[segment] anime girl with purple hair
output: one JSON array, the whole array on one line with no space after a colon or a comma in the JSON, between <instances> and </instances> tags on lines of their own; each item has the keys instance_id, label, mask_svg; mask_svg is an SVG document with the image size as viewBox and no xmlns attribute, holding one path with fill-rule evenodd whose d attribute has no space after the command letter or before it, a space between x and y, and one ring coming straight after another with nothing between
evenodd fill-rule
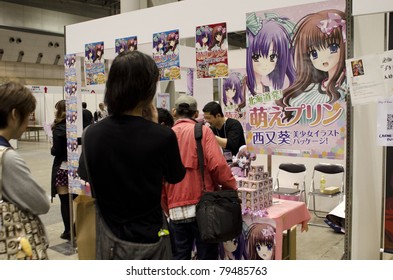
<instances>
[{"instance_id":1,"label":"anime girl with purple hair","mask_svg":"<svg viewBox=\"0 0 393 280\"><path fill-rule=\"evenodd\" d=\"M166 33L158 33L154 35L153 40L153 55L163 55L165 49L164 49L166 41L165 34Z\"/></svg>"},{"instance_id":2,"label":"anime girl with purple hair","mask_svg":"<svg viewBox=\"0 0 393 280\"><path fill-rule=\"evenodd\" d=\"M284 108L289 106L294 107L304 106L304 104L309 104L313 106L312 110L315 111L314 105L327 103L332 104L340 100L344 100L346 95L345 66L346 22L344 12L332 9L317 12L305 16L297 23L293 39L294 54L297 74L296 79L292 85L283 92L283 98L275 102ZM310 123L314 117L307 117L303 114L298 121L302 124ZM289 120L293 118L292 112L285 112L285 119Z\"/></svg>"},{"instance_id":3,"label":"anime girl with purple hair","mask_svg":"<svg viewBox=\"0 0 393 280\"><path fill-rule=\"evenodd\" d=\"M248 258L246 253L245 242L245 238L243 232L241 234L234 238L230 240L223 242L219 244L219 259L224 260L247 260Z\"/></svg>"},{"instance_id":4,"label":"anime girl with purple hair","mask_svg":"<svg viewBox=\"0 0 393 280\"><path fill-rule=\"evenodd\" d=\"M293 53L290 45L294 24L287 18L283 17L279 17L275 14L271 13L265 13L265 19L258 18L255 13L251 13L247 18L247 34L248 44L246 57L247 73L247 86L252 95L268 92L275 90L285 89L295 81L295 70L293 62Z\"/></svg>"},{"instance_id":5,"label":"anime girl with purple hair","mask_svg":"<svg viewBox=\"0 0 393 280\"><path fill-rule=\"evenodd\" d=\"M248 229L247 240L247 249L249 260L275 260L275 254L276 242L275 238L276 230L271 224L263 222L264 223L254 223L250 225Z\"/></svg>"},{"instance_id":6,"label":"anime girl with purple hair","mask_svg":"<svg viewBox=\"0 0 393 280\"><path fill-rule=\"evenodd\" d=\"M92 63L94 60L96 55L95 52L95 48L93 44L90 44L85 46L85 61L89 63Z\"/></svg>"},{"instance_id":7,"label":"anime girl with purple hair","mask_svg":"<svg viewBox=\"0 0 393 280\"><path fill-rule=\"evenodd\" d=\"M196 35L196 50L199 52L208 51L209 49L209 44L211 43L212 29L211 27L207 26L201 26L197 28Z\"/></svg>"},{"instance_id":8,"label":"anime girl with purple hair","mask_svg":"<svg viewBox=\"0 0 393 280\"><path fill-rule=\"evenodd\" d=\"M241 74L237 72L232 72L229 76L228 78L224 79L223 88L223 102L225 106L236 105L241 103L244 101L242 81L241 78Z\"/></svg>"}]
</instances>

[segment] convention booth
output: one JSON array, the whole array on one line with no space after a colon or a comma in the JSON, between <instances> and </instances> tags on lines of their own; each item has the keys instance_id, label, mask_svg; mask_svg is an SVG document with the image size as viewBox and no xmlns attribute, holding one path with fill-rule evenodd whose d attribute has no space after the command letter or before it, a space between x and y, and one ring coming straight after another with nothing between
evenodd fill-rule
<instances>
[{"instance_id":1,"label":"convention booth","mask_svg":"<svg viewBox=\"0 0 393 280\"><path fill-rule=\"evenodd\" d=\"M283 259L283 242L292 242L292 252L295 245L296 224L304 230L311 224L310 208L324 215L311 219L320 226L329 212L340 206L343 217L341 228L345 228L345 245L343 249L343 259L380 259L382 215L379 211L382 202L382 183L380 179L370 182L381 175L383 157L378 147L377 156L370 135L365 136L356 122L373 110L370 104L353 106L348 88L352 80L346 80L345 60L371 52L384 51L365 48L358 49L355 38L364 33L363 18L353 16L368 13L382 13L393 9L388 6L379 11L362 10L360 1L330 0L322 1L308 0L246 1L228 1L188 0L125 13L118 15L66 26L65 86L69 143L76 143L82 134L81 117L81 102L85 101L95 109L103 99L106 78L112 61L120 51L133 48L153 56L160 70L160 79L156 97L157 107L171 108L179 94L194 95L200 112L205 104L214 100L222 105L226 116L238 119L244 127L248 151L257 155L252 166L263 166L268 174L266 190L271 196L266 196L271 204L257 204L264 199L257 197L255 206L244 212L246 224L245 234L249 236L255 224L267 223L275 229L275 259ZM88 194L77 173L80 150L69 145L69 186L73 193ZM304 178L294 181L287 176L279 177L279 184L292 186L296 192L277 193L277 175L288 162L304 165ZM316 23L319 39L313 48L302 49L301 42L308 32L307 22L314 20L311 15L322 14ZM220 32L221 43L206 48L198 38L206 32ZM252 65L267 56L272 69L260 74ZM230 81L230 90L236 91L235 83L240 81L242 96L229 98L225 86ZM311 62L323 56L321 48L327 49L334 58L328 62ZM159 45L162 38L168 42L177 41L168 54ZM233 35L243 36L245 45L235 47L230 41ZM265 31L271 37L267 47L259 37ZM324 73L323 78L310 81L309 76L321 76L315 69ZM371 207L362 210L360 205L370 205L369 196L374 197ZM290 195L299 193L298 201L291 200ZM311 95L322 91L326 93L316 98ZM368 141L359 143L355 139L360 136ZM375 231L362 230L371 224ZM280 39L272 37L280 32L284 34ZM276 63L281 71L274 74ZM310 58L309 66L304 60L305 56ZM326 171L325 175L315 174L321 170ZM327 178L339 172L338 178ZM372 31L369 36L382 35ZM295 89L301 87L303 96ZM334 39L323 40L332 34ZM325 170L319 165L330 165ZM367 196L361 193L367 187ZM244 205L246 192L253 192L244 189ZM384 21L376 21L383 27ZM283 62L284 55L290 58ZM369 185L376 186L370 191ZM367 226L363 223L367 216ZM375 170L370 165L370 158ZM162 17L156 15L172 15Z\"/></svg>"}]
</instances>

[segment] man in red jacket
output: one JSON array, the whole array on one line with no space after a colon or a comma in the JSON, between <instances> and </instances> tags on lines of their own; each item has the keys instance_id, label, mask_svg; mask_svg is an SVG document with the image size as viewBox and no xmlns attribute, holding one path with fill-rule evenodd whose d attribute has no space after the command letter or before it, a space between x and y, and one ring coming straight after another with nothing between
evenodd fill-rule
<instances>
[{"instance_id":1,"label":"man in red jacket","mask_svg":"<svg viewBox=\"0 0 393 280\"><path fill-rule=\"evenodd\" d=\"M202 193L202 179L198 164L197 147L194 132L194 127L197 122L195 119L198 117L197 103L193 97L186 95L182 95L176 100L173 112L177 119L172 128L177 136L182 163L186 168L186 174L184 178L180 183L174 184L166 184L163 189L162 198L162 203L164 210L170 218L170 232L174 246L173 258L178 260L191 259L191 255L193 244L196 244L197 256L198 259L212 260L218 258L218 244L206 243L201 241L196 220L196 205L200 200ZM237 189L235 180L211 129L206 126L202 126L202 144L204 156L204 176L205 186L207 191L214 191L219 189L221 184L223 189Z\"/></svg>"}]
</instances>

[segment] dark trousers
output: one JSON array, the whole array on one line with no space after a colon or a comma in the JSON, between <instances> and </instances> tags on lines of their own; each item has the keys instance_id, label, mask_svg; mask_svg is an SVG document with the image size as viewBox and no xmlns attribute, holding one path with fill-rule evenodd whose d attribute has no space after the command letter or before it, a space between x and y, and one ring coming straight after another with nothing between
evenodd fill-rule
<instances>
[{"instance_id":1,"label":"dark trousers","mask_svg":"<svg viewBox=\"0 0 393 280\"><path fill-rule=\"evenodd\" d=\"M218 260L218 243L207 243L203 242L200 238L199 232L196 220L192 219L191 221L183 222L176 221L176 222L171 221L169 224L170 234L172 236L173 248L173 259L178 260L190 260L194 244L195 244L196 248L197 255L197 259L202 260Z\"/></svg>"}]
</instances>

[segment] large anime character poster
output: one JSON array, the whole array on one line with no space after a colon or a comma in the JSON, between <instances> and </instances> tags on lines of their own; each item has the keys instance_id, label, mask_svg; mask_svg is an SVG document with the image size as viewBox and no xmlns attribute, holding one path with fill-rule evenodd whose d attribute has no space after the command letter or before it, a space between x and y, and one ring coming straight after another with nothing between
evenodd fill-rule
<instances>
[{"instance_id":1,"label":"large anime character poster","mask_svg":"<svg viewBox=\"0 0 393 280\"><path fill-rule=\"evenodd\" d=\"M206 78L211 78L228 77L228 49L227 32L226 23L216 23L218 24L213 24L196 27L196 57L197 79Z\"/></svg>"},{"instance_id":2,"label":"large anime character poster","mask_svg":"<svg viewBox=\"0 0 393 280\"><path fill-rule=\"evenodd\" d=\"M246 98L245 94L246 90L246 69L233 69L229 75L228 78L224 78L222 84L222 98L223 110L225 117L230 118L237 119L242 125L245 132L246 128Z\"/></svg>"},{"instance_id":3,"label":"large anime character poster","mask_svg":"<svg viewBox=\"0 0 393 280\"><path fill-rule=\"evenodd\" d=\"M152 51L153 57L160 72L160 81L179 79L181 78L180 72L179 49L179 30L169 30L171 31L162 32L153 34L153 49Z\"/></svg>"},{"instance_id":4,"label":"large anime character poster","mask_svg":"<svg viewBox=\"0 0 393 280\"><path fill-rule=\"evenodd\" d=\"M106 80L105 79L105 75L104 52L104 42L97 42L93 43L85 44L85 73L86 85L92 85L105 84Z\"/></svg>"},{"instance_id":5,"label":"large anime character poster","mask_svg":"<svg viewBox=\"0 0 393 280\"><path fill-rule=\"evenodd\" d=\"M331 0L329 1L279 9L272 11L251 12L246 15L247 48L246 55L247 79L247 141L249 150L256 153L321 158L343 159L346 133L346 104L345 99L347 92L345 71L346 27L345 0Z\"/></svg>"},{"instance_id":6,"label":"large anime character poster","mask_svg":"<svg viewBox=\"0 0 393 280\"><path fill-rule=\"evenodd\" d=\"M137 36L133 36L131 37L119 38L115 40L115 50L116 54L118 54L124 51L128 50L130 51L137 50Z\"/></svg>"}]
</instances>

